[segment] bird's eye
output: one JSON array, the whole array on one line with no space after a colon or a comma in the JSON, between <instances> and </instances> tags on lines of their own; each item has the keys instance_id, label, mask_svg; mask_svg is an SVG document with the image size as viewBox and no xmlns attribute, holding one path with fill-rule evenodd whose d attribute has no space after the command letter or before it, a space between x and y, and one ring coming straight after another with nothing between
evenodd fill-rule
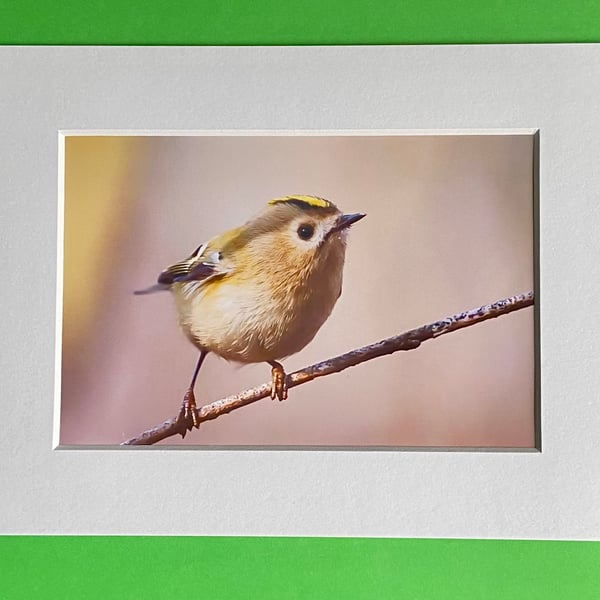
<instances>
[{"instance_id":1,"label":"bird's eye","mask_svg":"<svg viewBox=\"0 0 600 600\"><path fill-rule=\"evenodd\" d=\"M299 226L297 232L299 237L303 240L310 240L314 233L314 226L306 223Z\"/></svg>"}]
</instances>

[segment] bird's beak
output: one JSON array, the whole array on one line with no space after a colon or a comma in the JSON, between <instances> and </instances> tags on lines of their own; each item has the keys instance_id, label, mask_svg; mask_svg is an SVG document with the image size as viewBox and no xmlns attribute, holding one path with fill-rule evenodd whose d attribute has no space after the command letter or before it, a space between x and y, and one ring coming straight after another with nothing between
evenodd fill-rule
<instances>
[{"instance_id":1,"label":"bird's beak","mask_svg":"<svg viewBox=\"0 0 600 600\"><path fill-rule=\"evenodd\" d=\"M353 214L344 214L339 217L338 218L332 230L333 231L340 231L345 229L349 227L367 215L363 213L355 213Z\"/></svg>"}]
</instances>

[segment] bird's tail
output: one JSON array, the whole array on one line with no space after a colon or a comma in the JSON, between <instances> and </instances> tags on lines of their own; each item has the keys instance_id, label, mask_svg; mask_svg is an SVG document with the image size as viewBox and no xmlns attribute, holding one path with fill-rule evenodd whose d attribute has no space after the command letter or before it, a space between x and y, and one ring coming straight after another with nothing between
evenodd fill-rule
<instances>
[{"instance_id":1,"label":"bird's tail","mask_svg":"<svg viewBox=\"0 0 600 600\"><path fill-rule=\"evenodd\" d=\"M140 290L133 291L134 295L144 295L151 294L156 292L165 291L170 289L170 285L167 285L158 283L144 289Z\"/></svg>"}]
</instances>

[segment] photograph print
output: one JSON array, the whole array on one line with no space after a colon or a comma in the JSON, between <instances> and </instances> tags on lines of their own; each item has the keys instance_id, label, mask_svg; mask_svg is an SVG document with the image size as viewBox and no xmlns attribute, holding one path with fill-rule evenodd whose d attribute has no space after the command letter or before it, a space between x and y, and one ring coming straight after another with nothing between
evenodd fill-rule
<instances>
[{"instance_id":1,"label":"photograph print","mask_svg":"<svg viewBox=\"0 0 600 600\"><path fill-rule=\"evenodd\" d=\"M533 449L539 443L535 386L534 323L536 132L498 130L481 133L292 132L113 134L72 133L62 136L61 195L64 236L59 241L59 288L62 300L58 316L61 345L57 402L60 447L138 445L263 448L448 448Z\"/></svg>"}]
</instances>

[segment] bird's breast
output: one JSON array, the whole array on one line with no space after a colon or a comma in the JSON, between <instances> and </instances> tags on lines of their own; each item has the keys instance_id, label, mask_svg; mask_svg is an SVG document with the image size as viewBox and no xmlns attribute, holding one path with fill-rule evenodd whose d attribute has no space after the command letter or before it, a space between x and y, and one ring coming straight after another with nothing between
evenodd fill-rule
<instances>
[{"instance_id":1,"label":"bird's breast","mask_svg":"<svg viewBox=\"0 0 600 600\"><path fill-rule=\"evenodd\" d=\"M186 295L181 288L176 293L180 323L185 333L196 346L206 349L230 360L248 363L276 360L297 353L311 341L330 314L341 292L342 268L322 272L293 284L290 279L269 277L254 281L242 280L233 276L200 287L192 294Z\"/></svg>"}]
</instances>

